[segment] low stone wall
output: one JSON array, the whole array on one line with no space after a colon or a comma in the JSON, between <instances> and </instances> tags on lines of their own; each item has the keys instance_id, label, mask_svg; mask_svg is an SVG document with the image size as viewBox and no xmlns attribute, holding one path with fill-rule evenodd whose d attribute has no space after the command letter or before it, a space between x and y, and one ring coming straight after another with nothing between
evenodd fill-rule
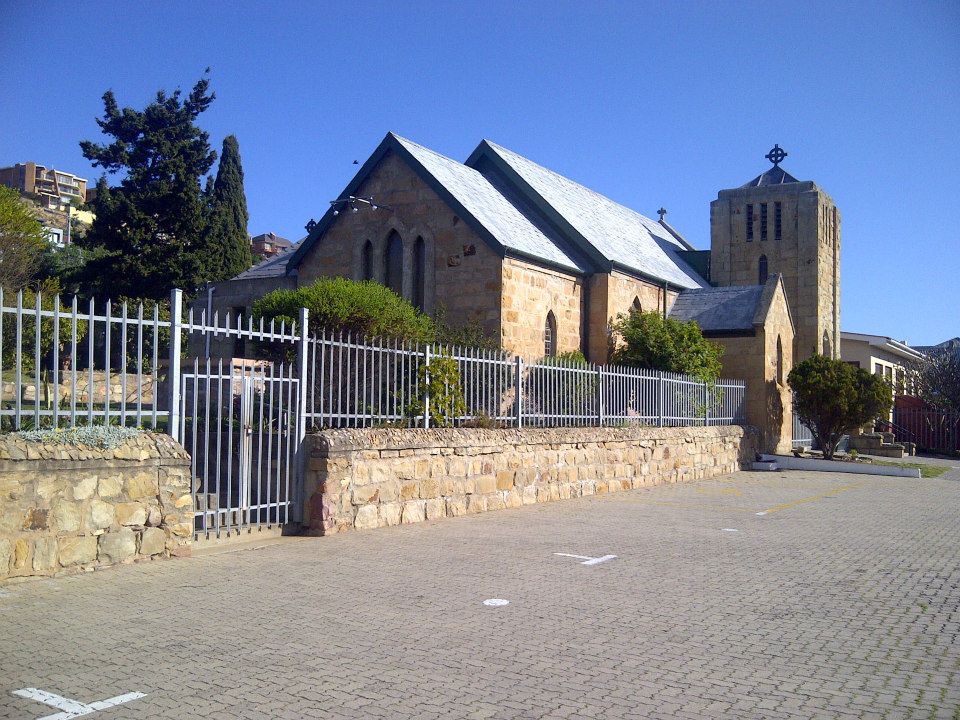
<instances>
[{"instance_id":1,"label":"low stone wall","mask_svg":"<svg viewBox=\"0 0 960 720\"><path fill-rule=\"evenodd\" d=\"M735 471L753 460L758 446L754 428L719 426L691 428L572 428L504 430L457 429L407 429L331 430L308 436L304 495L305 499L304 526L313 534L330 534L353 528L364 529L448 517L668 483L702 479Z\"/></svg>"},{"instance_id":2,"label":"low stone wall","mask_svg":"<svg viewBox=\"0 0 960 720\"><path fill-rule=\"evenodd\" d=\"M28 441L16 435L0 435L0 578L57 574L152 557L189 554L193 524L193 504L190 488L189 455L167 435L142 433L111 449Z\"/></svg>"}]
</instances>

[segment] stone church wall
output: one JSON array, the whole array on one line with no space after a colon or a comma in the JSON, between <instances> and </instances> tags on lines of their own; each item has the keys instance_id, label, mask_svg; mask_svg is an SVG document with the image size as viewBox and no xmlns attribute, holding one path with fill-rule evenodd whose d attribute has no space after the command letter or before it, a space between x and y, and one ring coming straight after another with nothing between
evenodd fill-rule
<instances>
[{"instance_id":1,"label":"stone church wall","mask_svg":"<svg viewBox=\"0 0 960 720\"><path fill-rule=\"evenodd\" d=\"M425 311L432 313L442 304L448 322L459 325L478 320L491 338L500 339L501 258L396 154L388 153L355 193L359 196L373 196L376 202L385 206L375 211L362 204L356 213L343 211L299 266L298 285L308 285L320 277L338 276L361 280L363 246L368 239L373 243L373 278L383 283L385 277L384 256L387 238L393 230L399 234L404 244L404 274L403 296L413 300L413 247L418 236L424 239L428 261L425 282Z\"/></svg>"},{"instance_id":2,"label":"stone church wall","mask_svg":"<svg viewBox=\"0 0 960 720\"><path fill-rule=\"evenodd\" d=\"M544 268L512 258L506 258L503 262L503 301L502 345L506 350L530 360L542 358L545 350L544 331L547 315L552 311L556 319L558 353L581 350L581 312L583 296L583 280L572 275Z\"/></svg>"},{"instance_id":3,"label":"stone church wall","mask_svg":"<svg viewBox=\"0 0 960 720\"><path fill-rule=\"evenodd\" d=\"M790 452L792 436L792 401L786 378L793 365L794 334L785 295L778 287L762 327L757 328L754 336L709 337L710 341L723 346L721 378L743 379L746 383L746 419L759 430L759 444L762 452Z\"/></svg>"},{"instance_id":4,"label":"stone church wall","mask_svg":"<svg viewBox=\"0 0 960 720\"><path fill-rule=\"evenodd\" d=\"M815 352L824 353L824 333L828 339L828 353L836 358L840 332L839 303L840 216L832 200L811 181L775 186L749 187L721 191L717 200L711 203L711 280L717 286L755 285L759 283L759 264L761 256L766 256L769 275L781 273L796 330L794 354L799 362ZM775 207L776 202L782 203L782 231L780 241L775 238ZM754 205L754 235L752 241L747 241L747 205ZM761 203L768 203L767 240L763 240L759 208Z\"/></svg>"}]
</instances>

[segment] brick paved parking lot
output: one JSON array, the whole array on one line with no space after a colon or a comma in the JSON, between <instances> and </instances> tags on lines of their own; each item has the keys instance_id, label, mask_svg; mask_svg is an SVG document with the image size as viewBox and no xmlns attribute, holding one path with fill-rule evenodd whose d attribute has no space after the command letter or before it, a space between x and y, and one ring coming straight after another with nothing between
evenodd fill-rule
<instances>
[{"instance_id":1,"label":"brick paved parking lot","mask_svg":"<svg viewBox=\"0 0 960 720\"><path fill-rule=\"evenodd\" d=\"M960 469L936 479L915 480L820 473L738 473L715 480L549 504L432 523L322 538L290 538L178 560L125 567L75 577L8 585L0 595L0 718L76 717L11 692L33 687L87 704L137 691L146 695L98 712L92 718L907 718L960 718ZM596 564L555 553L593 557L618 556ZM485 607L489 598L509 599L509 606Z\"/></svg>"}]
</instances>

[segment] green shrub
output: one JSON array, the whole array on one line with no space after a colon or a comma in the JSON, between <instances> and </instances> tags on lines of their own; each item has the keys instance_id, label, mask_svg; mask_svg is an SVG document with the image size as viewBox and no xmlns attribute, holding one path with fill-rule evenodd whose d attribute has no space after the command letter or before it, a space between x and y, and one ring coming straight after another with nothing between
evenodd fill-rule
<instances>
[{"instance_id":1,"label":"green shrub","mask_svg":"<svg viewBox=\"0 0 960 720\"><path fill-rule=\"evenodd\" d=\"M407 413L412 425L416 425L418 419L424 417L427 395L429 391L429 414L432 427L447 427L465 413L465 403L461 385L461 378L456 360L447 354L442 353L430 358L429 369L425 363L420 364L418 370L418 396L408 404Z\"/></svg>"},{"instance_id":2,"label":"green shrub","mask_svg":"<svg viewBox=\"0 0 960 720\"><path fill-rule=\"evenodd\" d=\"M311 332L347 332L368 337L388 337L410 341L429 342L435 338L435 326L429 317L415 309L411 304L383 285L372 281L359 282L341 278L323 278L311 285L293 290L278 290L270 293L254 303L253 310L254 320L285 320L288 324L296 321L301 307L309 309L309 328Z\"/></svg>"},{"instance_id":3,"label":"green shrub","mask_svg":"<svg viewBox=\"0 0 960 720\"><path fill-rule=\"evenodd\" d=\"M24 288L22 292L22 305L24 309L21 327L21 367L24 375L32 375L35 370L36 346L36 292L30 288ZM2 340L2 360L5 373L14 369L16 356L16 324L15 315L5 314L3 319ZM54 319L49 317L43 317L40 322L40 347L41 371L50 369L48 358L54 346ZM72 322L69 306L65 306L61 299L60 308L61 316L58 332L58 345L61 360L65 360L64 351L72 341ZM54 301L60 291L60 286L56 279L48 279L40 283L41 309L49 311L54 309ZM87 322L77 319L77 341L79 346L86 334ZM4 295L3 304L8 307L16 307L16 294Z\"/></svg>"},{"instance_id":4,"label":"green shrub","mask_svg":"<svg viewBox=\"0 0 960 720\"><path fill-rule=\"evenodd\" d=\"M889 412L893 402L891 386L883 378L839 360L835 360L819 355L814 355L795 366L788 375L788 382L793 392L793 410L809 428L827 460L832 459L838 444L843 435Z\"/></svg>"},{"instance_id":5,"label":"green shrub","mask_svg":"<svg viewBox=\"0 0 960 720\"><path fill-rule=\"evenodd\" d=\"M684 322L663 317L659 312L633 312L626 315L619 315L614 327L624 343L614 351L611 359L614 364L691 375L705 382L714 382L720 376L723 348L705 339L698 325L694 321Z\"/></svg>"}]
</instances>

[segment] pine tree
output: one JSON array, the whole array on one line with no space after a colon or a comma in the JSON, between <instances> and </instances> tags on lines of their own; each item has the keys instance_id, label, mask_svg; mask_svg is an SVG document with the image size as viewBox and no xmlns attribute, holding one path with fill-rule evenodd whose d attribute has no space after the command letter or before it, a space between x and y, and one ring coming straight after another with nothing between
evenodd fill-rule
<instances>
[{"instance_id":1,"label":"pine tree","mask_svg":"<svg viewBox=\"0 0 960 720\"><path fill-rule=\"evenodd\" d=\"M112 142L101 145L87 140L80 143L84 156L111 175L121 173L120 185L109 187L104 176L99 180L93 206L96 218L82 245L102 250L102 255L86 267L83 290L114 296L124 295L164 299L174 286L192 291L207 280L202 254L208 218L199 180L211 169L217 154L210 148L208 134L195 125L196 118L209 107L216 95L208 93L209 81L204 76L184 98L179 89L168 96L162 89L145 109L119 108L112 90L103 94L104 116L96 122Z\"/></svg>"},{"instance_id":2,"label":"pine tree","mask_svg":"<svg viewBox=\"0 0 960 720\"><path fill-rule=\"evenodd\" d=\"M248 217L238 141L235 136L229 135L224 141L216 178L208 194L210 218L204 253L209 281L226 280L249 268L252 263L250 241L247 230Z\"/></svg>"}]
</instances>

